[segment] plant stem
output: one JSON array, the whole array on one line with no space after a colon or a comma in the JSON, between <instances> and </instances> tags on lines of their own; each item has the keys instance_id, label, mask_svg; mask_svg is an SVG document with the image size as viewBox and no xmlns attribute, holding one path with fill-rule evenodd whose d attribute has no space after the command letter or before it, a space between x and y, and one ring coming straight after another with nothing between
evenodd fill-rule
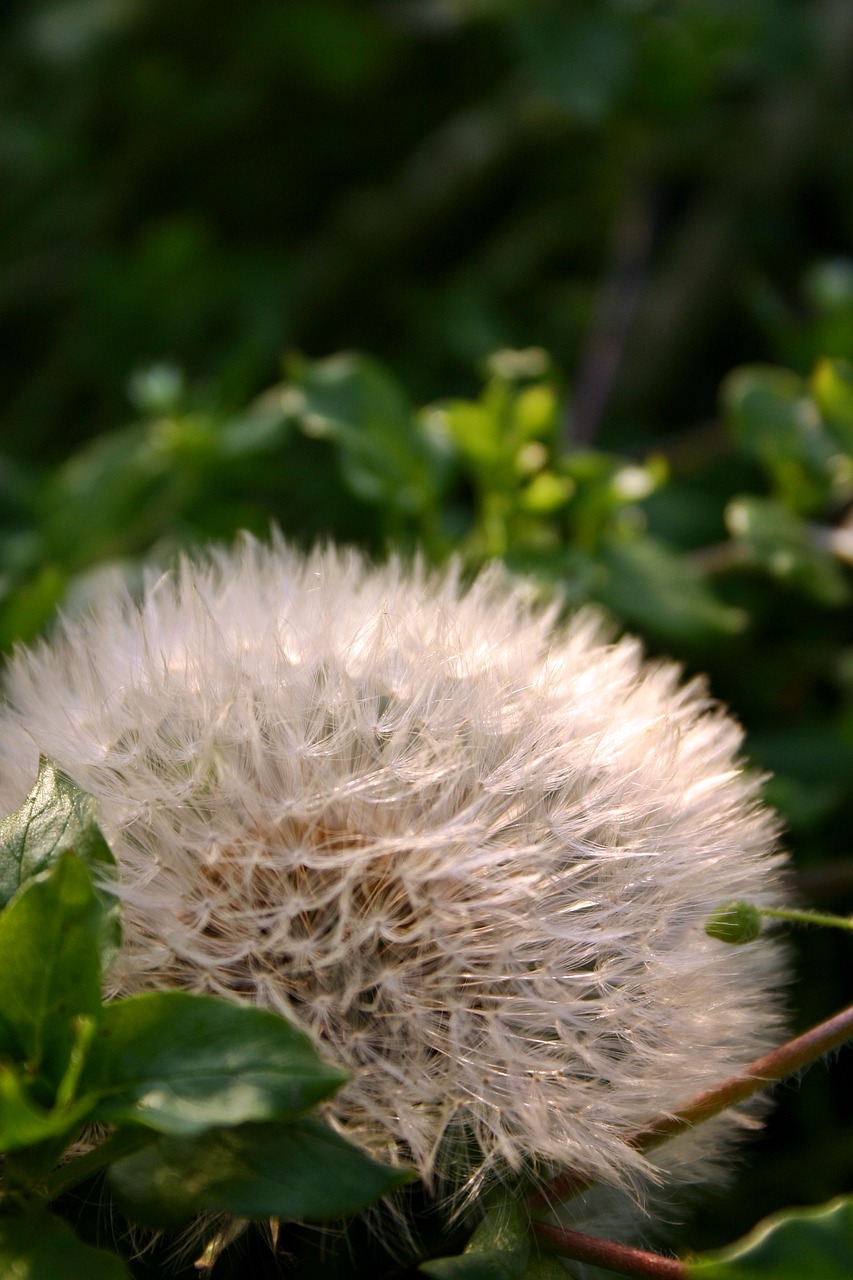
<instances>
[{"instance_id":1,"label":"plant stem","mask_svg":"<svg viewBox=\"0 0 853 1280\"><path fill-rule=\"evenodd\" d=\"M678 1260L544 1223L537 1223L534 1228L537 1235L552 1250L576 1260L604 1267L619 1274L646 1280L687 1280L689 1274L686 1265Z\"/></svg>"},{"instance_id":2,"label":"plant stem","mask_svg":"<svg viewBox=\"0 0 853 1280\"><path fill-rule=\"evenodd\" d=\"M47 1199L52 1200L74 1185L125 1156L130 1155L148 1145L159 1136L154 1132L137 1128L129 1128L118 1131L85 1155L74 1159L57 1168L46 1181L45 1188Z\"/></svg>"},{"instance_id":3,"label":"plant stem","mask_svg":"<svg viewBox=\"0 0 853 1280\"><path fill-rule=\"evenodd\" d=\"M804 910L781 908L771 908L757 907L760 916L800 923L839 928L853 932L853 918L827 913L823 913L810 910Z\"/></svg>"},{"instance_id":4,"label":"plant stem","mask_svg":"<svg viewBox=\"0 0 853 1280\"><path fill-rule=\"evenodd\" d=\"M853 1037L853 1005L838 1014L747 1065L742 1071L694 1097L670 1113L661 1114L626 1139L628 1145L639 1151L645 1152L763 1090L768 1085L814 1062L825 1054ZM579 1194L593 1185L591 1180L576 1172L569 1171L558 1176L534 1197L534 1205L550 1206Z\"/></svg>"}]
</instances>

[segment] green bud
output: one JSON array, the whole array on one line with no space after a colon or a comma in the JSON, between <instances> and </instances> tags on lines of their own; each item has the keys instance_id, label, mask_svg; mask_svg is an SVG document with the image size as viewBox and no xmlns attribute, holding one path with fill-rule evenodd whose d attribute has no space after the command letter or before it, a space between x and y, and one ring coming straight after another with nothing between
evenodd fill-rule
<instances>
[{"instance_id":1,"label":"green bud","mask_svg":"<svg viewBox=\"0 0 853 1280\"><path fill-rule=\"evenodd\" d=\"M761 916L759 910L751 903L744 901L730 900L715 910L707 920L705 930L708 935L727 943L739 945L756 940L761 930Z\"/></svg>"}]
</instances>

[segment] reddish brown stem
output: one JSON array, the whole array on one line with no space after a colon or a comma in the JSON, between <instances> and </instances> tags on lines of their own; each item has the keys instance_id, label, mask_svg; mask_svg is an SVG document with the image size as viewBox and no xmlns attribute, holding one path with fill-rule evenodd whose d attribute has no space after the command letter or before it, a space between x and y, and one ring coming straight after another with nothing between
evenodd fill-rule
<instances>
[{"instance_id":1,"label":"reddish brown stem","mask_svg":"<svg viewBox=\"0 0 853 1280\"><path fill-rule=\"evenodd\" d=\"M645 1280L687 1280L688 1274L687 1266L681 1261L570 1230L538 1222L535 1226L536 1235L553 1251L561 1253L575 1260L601 1266L620 1274Z\"/></svg>"},{"instance_id":2,"label":"reddish brown stem","mask_svg":"<svg viewBox=\"0 0 853 1280\"><path fill-rule=\"evenodd\" d=\"M640 1151L645 1152L754 1095L773 1083L809 1064L853 1037L853 1005L838 1014L751 1063L740 1072L717 1085L698 1094L672 1112L654 1117L649 1123L626 1139L627 1144ZM587 1190L592 1181L575 1172L568 1171L554 1179L535 1199L535 1203L548 1207Z\"/></svg>"}]
</instances>

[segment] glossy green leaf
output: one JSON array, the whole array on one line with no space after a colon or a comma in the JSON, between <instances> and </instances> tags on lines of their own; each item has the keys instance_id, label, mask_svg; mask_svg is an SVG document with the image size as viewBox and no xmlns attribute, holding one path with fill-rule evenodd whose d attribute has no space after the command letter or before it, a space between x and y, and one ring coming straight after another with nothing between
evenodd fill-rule
<instances>
[{"instance_id":1,"label":"glossy green leaf","mask_svg":"<svg viewBox=\"0 0 853 1280\"><path fill-rule=\"evenodd\" d=\"M738 1243L717 1253L700 1256L687 1262L687 1273L691 1280L849 1280L853 1272L853 1197L842 1197L816 1209L791 1210L768 1218Z\"/></svg>"},{"instance_id":2,"label":"glossy green leaf","mask_svg":"<svg viewBox=\"0 0 853 1280\"><path fill-rule=\"evenodd\" d=\"M742 495L728 504L725 514L727 527L743 548L751 562L778 580L809 595L824 605L835 606L845 603L851 594L843 573L831 554L819 544L809 527L803 520L776 500Z\"/></svg>"},{"instance_id":3,"label":"glossy green leaf","mask_svg":"<svg viewBox=\"0 0 853 1280\"><path fill-rule=\"evenodd\" d=\"M7 1280L129 1280L130 1274L118 1257L91 1247L80 1240L60 1218L43 1213L19 1217L0 1217L0 1275Z\"/></svg>"},{"instance_id":4,"label":"glossy green leaf","mask_svg":"<svg viewBox=\"0 0 853 1280\"><path fill-rule=\"evenodd\" d=\"M142 994L105 1007L80 1088L101 1095L97 1118L109 1123L133 1122L172 1135L191 1135L213 1127L257 1121L293 1119L339 1088L347 1075L323 1063L306 1036L272 1013L210 997L179 992Z\"/></svg>"},{"instance_id":5,"label":"glossy green leaf","mask_svg":"<svg viewBox=\"0 0 853 1280\"><path fill-rule=\"evenodd\" d=\"M682 643L702 643L741 632L748 621L744 612L720 600L687 557L672 550L662 543L646 535L627 540L611 541L602 550L599 561L607 575L593 587L596 598L631 623L661 638Z\"/></svg>"},{"instance_id":6,"label":"glossy green leaf","mask_svg":"<svg viewBox=\"0 0 853 1280\"><path fill-rule=\"evenodd\" d=\"M101 964L106 967L119 947L121 939L120 904L108 886L115 873L115 860L96 822L97 801L79 787L51 760L42 755L36 782L18 810L0 822L0 909L7 904L22 885L54 864L63 853L73 852L87 865L95 880L95 893L102 910L99 941Z\"/></svg>"},{"instance_id":7,"label":"glossy green leaf","mask_svg":"<svg viewBox=\"0 0 853 1280\"><path fill-rule=\"evenodd\" d=\"M96 823L97 801L81 789L52 761L42 755L36 782L18 810L0 822L0 907L6 905L21 885L53 864L63 852L74 852L96 874L109 873L115 866L114 858Z\"/></svg>"},{"instance_id":8,"label":"glossy green leaf","mask_svg":"<svg viewBox=\"0 0 853 1280\"><path fill-rule=\"evenodd\" d=\"M463 1253L455 1256L434 1259L422 1264L420 1270L441 1280L522 1280L527 1273L533 1250L528 1217L511 1203L505 1202L491 1208L475 1231Z\"/></svg>"},{"instance_id":9,"label":"glossy green leaf","mask_svg":"<svg viewBox=\"0 0 853 1280\"><path fill-rule=\"evenodd\" d=\"M24 886L0 916L0 1050L16 1061L30 1063L33 1071L43 1071L57 1088L69 1065L75 1039L73 1020L79 1014L97 1018L101 1007L101 973L98 941L104 914L85 864L72 853L63 853L54 868Z\"/></svg>"},{"instance_id":10,"label":"glossy green leaf","mask_svg":"<svg viewBox=\"0 0 853 1280\"><path fill-rule=\"evenodd\" d=\"M222 1211L246 1217L319 1220L344 1216L360 1210L411 1179L410 1172L383 1166L312 1118L289 1124L248 1125L215 1131L196 1138L164 1138L112 1166L108 1179L119 1201L131 1217L152 1225L175 1226L201 1211Z\"/></svg>"}]
</instances>

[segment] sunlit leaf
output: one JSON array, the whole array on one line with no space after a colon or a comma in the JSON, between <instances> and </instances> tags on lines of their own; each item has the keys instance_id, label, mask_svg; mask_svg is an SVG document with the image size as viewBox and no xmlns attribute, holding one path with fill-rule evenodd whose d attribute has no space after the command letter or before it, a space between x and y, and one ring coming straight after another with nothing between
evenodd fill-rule
<instances>
[{"instance_id":1,"label":"sunlit leaf","mask_svg":"<svg viewBox=\"0 0 853 1280\"><path fill-rule=\"evenodd\" d=\"M96 823L97 802L64 774L54 762L41 756L37 781L18 810L0 822L0 906L6 905L23 882L37 875L57 860L63 852L73 851L95 874L115 867L114 859Z\"/></svg>"},{"instance_id":2,"label":"sunlit leaf","mask_svg":"<svg viewBox=\"0 0 853 1280\"><path fill-rule=\"evenodd\" d=\"M811 378L811 387L824 421L848 454L853 454L853 365L847 360L839 358L833 359L825 358L817 362Z\"/></svg>"},{"instance_id":3,"label":"sunlit leaf","mask_svg":"<svg viewBox=\"0 0 853 1280\"><path fill-rule=\"evenodd\" d=\"M52 761L42 755L36 782L18 810L0 822L0 908L6 905L21 885L55 863L64 852L74 852L89 869L95 880L95 891L103 911L100 939L102 964L106 965L120 944L121 931L119 902L109 889L109 882L115 872L115 860L96 822L97 801L79 787Z\"/></svg>"}]
</instances>

